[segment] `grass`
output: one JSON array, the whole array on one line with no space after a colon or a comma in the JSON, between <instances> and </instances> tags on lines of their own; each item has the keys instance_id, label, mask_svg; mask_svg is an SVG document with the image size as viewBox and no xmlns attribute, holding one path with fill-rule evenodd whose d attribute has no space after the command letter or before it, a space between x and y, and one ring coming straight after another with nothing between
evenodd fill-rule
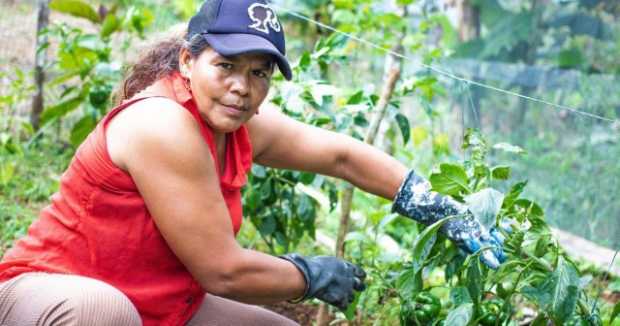
<instances>
[{"instance_id":1,"label":"grass","mask_svg":"<svg viewBox=\"0 0 620 326\"><path fill-rule=\"evenodd\" d=\"M0 181L0 256L10 247L12 242L25 234L29 225L36 217L41 208L49 203L49 198L58 188L60 176L68 164L73 151L51 141L43 139L29 147L20 145L8 151L6 144L0 143L0 170L8 171L7 166L11 165L15 167L12 173L5 172Z\"/></svg>"}]
</instances>

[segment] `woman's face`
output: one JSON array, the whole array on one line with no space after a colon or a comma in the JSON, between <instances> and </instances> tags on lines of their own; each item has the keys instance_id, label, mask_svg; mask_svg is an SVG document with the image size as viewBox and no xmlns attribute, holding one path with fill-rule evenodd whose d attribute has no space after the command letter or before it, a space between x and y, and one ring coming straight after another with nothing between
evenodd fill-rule
<instances>
[{"instance_id":1,"label":"woman's face","mask_svg":"<svg viewBox=\"0 0 620 326\"><path fill-rule=\"evenodd\" d=\"M268 93L274 64L271 56L264 54L244 54L232 57L225 57L220 55L211 48L206 48L197 58L192 58L185 49L181 54L182 74L189 78L194 99L202 116L215 132L224 133L235 131L255 114Z\"/></svg>"}]
</instances>

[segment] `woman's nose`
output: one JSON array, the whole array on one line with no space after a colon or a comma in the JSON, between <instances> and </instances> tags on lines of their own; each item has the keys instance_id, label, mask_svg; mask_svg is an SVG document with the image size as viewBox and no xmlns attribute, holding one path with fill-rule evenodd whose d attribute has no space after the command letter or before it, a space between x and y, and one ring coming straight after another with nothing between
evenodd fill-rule
<instances>
[{"instance_id":1,"label":"woman's nose","mask_svg":"<svg viewBox=\"0 0 620 326\"><path fill-rule=\"evenodd\" d=\"M244 74L240 74L242 73L234 75L231 87L231 92L237 93L241 96L245 96L248 94L249 90L249 82L248 77Z\"/></svg>"}]
</instances>

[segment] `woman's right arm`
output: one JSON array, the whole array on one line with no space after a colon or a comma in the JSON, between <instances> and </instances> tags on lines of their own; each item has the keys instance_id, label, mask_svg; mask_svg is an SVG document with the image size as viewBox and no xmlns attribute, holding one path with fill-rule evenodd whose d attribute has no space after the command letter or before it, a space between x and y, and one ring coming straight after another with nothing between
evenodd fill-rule
<instances>
[{"instance_id":1,"label":"woman's right arm","mask_svg":"<svg viewBox=\"0 0 620 326\"><path fill-rule=\"evenodd\" d=\"M219 180L209 148L202 137L197 123L188 111L168 99L154 98L140 101L117 115L109 124L107 130L108 149L114 163L131 175L149 210L158 228L172 250L193 276L208 293L248 303L266 304L300 297L304 293L305 285L304 277L291 262L255 251L243 249L236 242L230 217L219 187Z\"/></svg>"}]
</instances>

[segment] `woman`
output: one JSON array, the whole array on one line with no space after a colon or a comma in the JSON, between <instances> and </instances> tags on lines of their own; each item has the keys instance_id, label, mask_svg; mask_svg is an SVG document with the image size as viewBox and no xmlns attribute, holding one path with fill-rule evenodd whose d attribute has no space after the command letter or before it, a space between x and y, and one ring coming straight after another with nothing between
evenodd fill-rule
<instances>
[{"instance_id":1,"label":"woman","mask_svg":"<svg viewBox=\"0 0 620 326\"><path fill-rule=\"evenodd\" d=\"M251 304L267 304L287 300L319 299L344 309L352 301L354 292L364 290L364 272L360 268L333 256L305 257L293 253L278 258L240 247L234 239L241 223L240 188L246 183L246 173L254 162L267 166L315 172L345 179L362 189L385 198L395 198L394 211L426 224L454 215L441 230L469 254L487 245L494 247L480 255L484 262L496 268L502 258L501 244L484 229L460 203L432 192L428 183L390 156L355 139L299 123L266 106L259 109L269 90L271 76L277 66L288 80L292 73L285 57L284 34L275 13L264 1L208 0L189 23L185 40L162 41L135 66L124 83L124 102L109 113L80 147L61 181L60 189L29 230L28 235L16 242L0 262L0 325L290 325L294 322Z\"/></svg>"}]
</instances>

